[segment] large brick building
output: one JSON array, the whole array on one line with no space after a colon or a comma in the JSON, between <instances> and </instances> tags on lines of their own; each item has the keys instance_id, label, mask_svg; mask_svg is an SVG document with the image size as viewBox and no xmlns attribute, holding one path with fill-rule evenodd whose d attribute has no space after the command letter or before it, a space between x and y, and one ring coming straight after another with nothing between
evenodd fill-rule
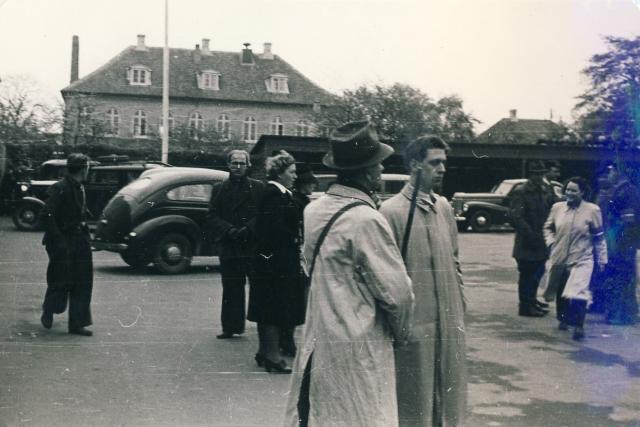
<instances>
[{"instance_id":1,"label":"large brick building","mask_svg":"<svg viewBox=\"0 0 640 427\"><path fill-rule=\"evenodd\" d=\"M215 133L218 138L250 143L254 143L264 134L309 136L322 133L308 121L309 114L330 103L332 95L313 83L288 63L271 52L271 43L265 43L263 53L254 54L247 43L237 52L210 51L208 38L193 49L170 48L170 113L169 118L170 138L180 128L185 129L195 139L204 132ZM74 37L72 59L71 84L61 91L67 112L67 129L76 136L100 133L104 138L141 139L159 138L162 119L162 74L163 48L145 46L145 35L138 35L137 45L128 47L101 67L78 80L78 38Z\"/></svg>"}]
</instances>

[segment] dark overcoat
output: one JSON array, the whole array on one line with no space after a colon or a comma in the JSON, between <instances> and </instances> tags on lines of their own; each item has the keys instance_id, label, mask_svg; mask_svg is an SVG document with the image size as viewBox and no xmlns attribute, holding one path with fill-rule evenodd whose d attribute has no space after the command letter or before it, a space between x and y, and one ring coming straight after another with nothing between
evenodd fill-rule
<instances>
[{"instance_id":1,"label":"dark overcoat","mask_svg":"<svg viewBox=\"0 0 640 427\"><path fill-rule=\"evenodd\" d=\"M515 241L512 255L516 260L533 261L542 261L548 259L548 253L543 234L543 226L556 199L550 187L546 185L539 186L528 181L513 190L510 196L510 211L511 223L515 230Z\"/></svg>"},{"instance_id":2,"label":"dark overcoat","mask_svg":"<svg viewBox=\"0 0 640 427\"><path fill-rule=\"evenodd\" d=\"M255 279L250 288L248 319L256 322L275 325L284 328L304 324L305 306L305 283L300 261L300 247L302 211L289 192L284 192L273 184L268 184L259 211L256 222L256 234Z\"/></svg>"},{"instance_id":3,"label":"dark overcoat","mask_svg":"<svg viewBox=\"0 0 640 427\"><path fill-rule=\"evenodd\" d=\"M266 185L261 181L246 177L237 180L230 178L215 185L212 191L207 224L213 240L217 242L220 256L225 258L244 257L250 258L254 255L255 243L255 223L259 204ZM239 229L245 226L248 228L249 232L244 239L231 240L227 233L233 227Z\"/></svg>"}]
</instances>

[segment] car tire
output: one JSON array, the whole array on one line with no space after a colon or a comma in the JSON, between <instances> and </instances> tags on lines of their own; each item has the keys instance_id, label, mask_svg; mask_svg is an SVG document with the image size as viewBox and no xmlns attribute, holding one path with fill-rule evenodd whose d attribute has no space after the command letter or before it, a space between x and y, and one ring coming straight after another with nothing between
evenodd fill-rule
<instances>
[{"instance_id":1,"label":"car tire","mask_svg":"<svg viewBox=\"0 0 640 427\"><path fill-rule=\"evenodd\" d=\"M163 274L179 274L185 272L190 265L193 253L191 241L184 235L180 233L168 233L160 238L155 248L153 262L156 269Z\"/></svg>"},{"instance_id":2,"label":"car tire","mask_svg":"<svg viewBox=\"0 0 640 427\"><path fill-rule=\"evenodd\" d=\"M40 212L42 208L33 204L24 204L17 207L14 212L12 217L14 224L18 230L31 231L40 230L42 227L42 222L40 216Z\"/></svg>"},{"instance_id":3,"label":"car tire","mask_svg":"<svg viewBox=\"0 0 640 427\"><path fill-rule=\"evenodd\" d=\"M489 230L491 226L491 217L488 211L482 210L478 210L473 213L470 217L469 222L469 226L470 224L472 230L476 232L485 232Z\"/></svg>"},{"instance_id":4,"label":"car tire","mask_svg":"<svg viewBox=\"0 0 640 427\"><path fill-rule=\"evenodd\" d=\"M126 264L135 269L141 269L148 265L150 261L146 253L143 251L128 250L120 253L121 258Z\"/></svg>"}]
</instances>

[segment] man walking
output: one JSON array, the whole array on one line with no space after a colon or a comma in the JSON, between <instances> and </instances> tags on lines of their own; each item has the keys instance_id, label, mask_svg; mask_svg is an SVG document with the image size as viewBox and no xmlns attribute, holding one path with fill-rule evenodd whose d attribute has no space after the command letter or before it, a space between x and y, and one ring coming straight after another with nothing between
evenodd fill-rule
<instances>
[{"instance_id":1,"label":"man walking","mask_svg":"<svg viewBox=\"0 0 640 427\"><path fill-rule=\"evenodd\" d=\"M93 276L92 254L90 244L90 234L86 224L87 212L86 197L83 184L86 180L89 168L89 159L85 154L71 153L67 160L67 175L50 188L49 195L42 213L45 230L43 240L49 259L47 271L47 287L42 308L41 324L47 329L51 329L53 322L53 314L59 314L64 312L69 301L68 326L68 333L90 337L93 333L85 327L92 324L90 306L92 294Z\"/></svg>"},{"instance_id":2,"label":"man walking","mask_svg":"<svg viewBox=\"0 0 640 427\"><path fill-rule=\"evenodd\" d=\"M383 203L380 211L388 220L398 245L406 250L403 257L413 284L415 296L415 310L408 345L395 348L397 392L400 426L457 426L463 424L466 407L466 376L463 284L458 259L457 226L452 210L446 198L435 194L433 190L442 186L448 149L447 144L437 136L422 136L409 144L405 151L405 164L411 174L411 180L400 193ZM412 219L408 225L409 215Z\"/></svg>"},{"instance_id":3,"label":"man walking","mask_svg":"<svg viewBox=\"0 0 640 427\"><path fill-rule=\"evenodd\" d=\"M249 153L243 150L233 150L228 153L227 160L230 174L228 179L214 186L212 193L208 217L208 223L214 237L218 239L222 282L223 290L221 316L222 332L216 338L227 339L244 332L246 311L245 287L247 278L251 281L253 277L251 263L255 245L254 230L258 204L264 188L263 182L247 177L247 170L251 166Z\"/></svg>"},{"instance_id":4,"label":"man walking","mask_svg":"<svg viewBox=\"0 0 640 427\"><path fill-rule=\"evenodd\" d=\"M379 184L383 168L380 163L393 152L392 148L380 142L376 131L366 121L349 123L335 130L330 139L331 149L322 162L327 166L337 170L337 180L321 198L308 204L304 214L305 235L304 242L304 256L311 283L303 339L297 354L287 408L286 425L293 425L398 426L393 340L403 343L408 335L413 304L411 284L387 221L376 209L371 193Z\"/></svg>"},{"instance_id":5,"label":"man walking","mask_svg":"<svg viewBox=\"0 0 640 427\"><path fill-rule=\"evenodd\" d=\"M543 182L543 174L547 171L540 161L533 161L528 164L528 171L529 177L526 183L515 188L512 192L510 207L511 222L515 230L515 239L513 251L513 256L517 262L519 274L518 288L519 304L519 316L542 317L548 313L548 304L537 301L537 292L540 280L545 272L545 264L548 257L548 250L545 243L543 233L543 226L549 214L551 207L556 200L552 190Z\"/></svg>"}]
</instances>

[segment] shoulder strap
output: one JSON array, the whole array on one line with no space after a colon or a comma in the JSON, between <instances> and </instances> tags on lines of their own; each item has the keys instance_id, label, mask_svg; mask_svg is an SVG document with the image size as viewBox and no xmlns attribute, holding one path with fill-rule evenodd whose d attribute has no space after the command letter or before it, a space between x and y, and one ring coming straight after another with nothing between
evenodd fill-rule
<instances>
[{"instance_id":1,"label":"shoulder strap","mask_svg":"<svg viewBox=\"0 0 640 427\"><path fill-rule=\"evenodd\" d=\"M319 236L315 247L310 266L308 273L309 280L311 281L312 274L315 266L315 262L321 246L332 225L336 222L338 218L348 210L356 206L361 205L368 205L362 201L357 201L346 205L343 207L333 215L324 228Z\"/></svg>"}]
</instances>

